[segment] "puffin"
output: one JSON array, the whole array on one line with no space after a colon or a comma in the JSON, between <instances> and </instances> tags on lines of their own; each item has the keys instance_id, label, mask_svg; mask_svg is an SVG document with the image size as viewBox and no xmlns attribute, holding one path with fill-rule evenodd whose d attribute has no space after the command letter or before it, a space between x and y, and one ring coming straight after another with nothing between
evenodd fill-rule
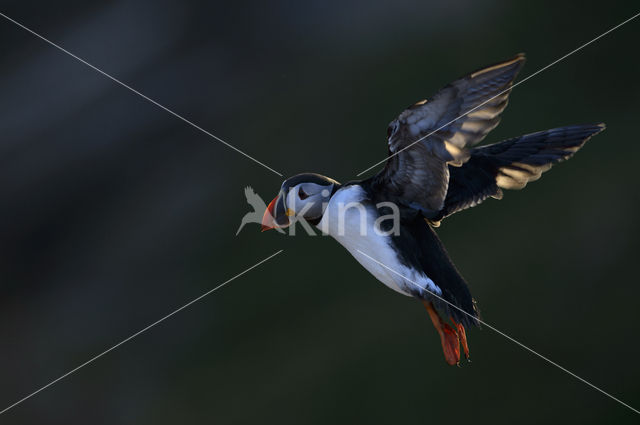
<instances>
[{"instance_id":1,"label":"puffin","mask_svg":"<svg viewBox=\"0 0 640 425\"><path fill-rule=\"evenodd\" d=\"M458 270L434 230L448 216L480 204L488 198L502 199L504 189L522 189L528 183L538 179L556 163L569 159L592 137L605 129L604 123L565 126L524 135L492 144L477 146L498 123L507 104L514 80L525 62L525 54L519 54L511 59L481 68L447 85L431 98L412 104L388 125L387 132L388 155L384 168L370 178L343 183L317 173L302 173L286 179L263 214L262 230L287 228L298 221L334 238L374 277L392 290L420 301L424 306L439 336L446 363L459 366L462 351L469 360L467 329L480 325L479 310L467 283Z\"/></svg>"}]
</instances>

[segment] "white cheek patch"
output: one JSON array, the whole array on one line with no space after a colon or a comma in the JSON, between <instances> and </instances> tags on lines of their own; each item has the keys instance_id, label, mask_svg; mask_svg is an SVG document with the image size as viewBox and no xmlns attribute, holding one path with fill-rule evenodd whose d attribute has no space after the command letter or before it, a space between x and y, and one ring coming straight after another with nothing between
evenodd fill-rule
<instances>
[{"instance_id":1,"label":"white cheek patch","mask_svg":"<svg viewBox=\"0 0 640 425\"><path fill-rule=\"evenodd\" d=\"M292 209L296 211L298 207L300 207L297 196L297 190L298 189L294 188L290 190L289 191L285 197L286 203L286 207Z\"/></svg>"}]
</instances>

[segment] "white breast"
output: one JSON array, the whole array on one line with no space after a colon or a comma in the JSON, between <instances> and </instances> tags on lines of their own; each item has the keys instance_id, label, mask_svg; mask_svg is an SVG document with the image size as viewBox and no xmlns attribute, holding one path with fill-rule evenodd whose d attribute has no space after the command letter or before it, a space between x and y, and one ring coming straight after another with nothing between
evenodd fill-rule
<instances>
[{"instance_id":1,"label":"white breast","mask_svg":"<svg viewBox=\"0 0 640 425\"><path fill-rule=\"evenodd\" d=\"M367 201L366 192L358 185L350 185L338 190L332 197L321 220L317 226L322 231L330 235L346 248L357 261L375 277L390 288L407 296L411 295L409 291L418 289L416 284L423 288L440 295L442 290L420 270L416 270L405 266L399 261L398 254L391 244L391 238L382 234L374 228L376 220L379 216L374 205ZM393 272L367 257L366 254L398 273ZM410 282L401 276L409 278Z\"/></svg>"}]
</instances>

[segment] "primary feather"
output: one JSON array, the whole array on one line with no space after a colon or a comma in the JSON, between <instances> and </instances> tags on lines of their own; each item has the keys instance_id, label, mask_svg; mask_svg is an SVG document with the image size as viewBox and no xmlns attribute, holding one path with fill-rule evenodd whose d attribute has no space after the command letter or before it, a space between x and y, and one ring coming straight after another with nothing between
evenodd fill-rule
<instances>
[{"instance_id":1,"label":"primary feather","mask_svg":"<svg viewBox=\"0 0 640 425\"><path fill-rule=\"evenodd\" d=\"M450 178L448 190L442 210L434 219L435 222L456 212L477 205L489 197L502 198L502 189L522 189L527 183L538 179L555 164L570 158L592 137L605 129L604 123L567 126L534 133L506 140L498 143L470 149L470 159L460 167L450 167Z\"/></svg>"},{"instance_id":2,"label":"primary feather","mask_svg":"<svg viewBox=\"0 0 640 425\"><path fill-rule=\"evenodd\" d=\"M403 204L420 210L428 218L435 216L442 209L447 192L449 180L449 165L461 165L469 158L467 147L477 144L499 123L501 114L507 104L511 86L524 62L524 55L520 54L509 60L481 69L451 83L434 95L432 99L418 102L401 113L389 126L388 136L389 156L385 168L375 176L373 182L381 193L399 200Z\"/></svg>"}]
</instances>

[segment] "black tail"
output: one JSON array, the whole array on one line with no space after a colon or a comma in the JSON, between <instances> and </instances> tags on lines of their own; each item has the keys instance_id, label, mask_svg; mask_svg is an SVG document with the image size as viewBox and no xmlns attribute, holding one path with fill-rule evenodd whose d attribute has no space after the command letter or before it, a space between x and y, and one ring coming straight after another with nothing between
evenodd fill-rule
<instances>
[{"instance_id":1,"label":"black tail","mask_svg":"<svg viewBox=\"0 0 640 425\"><path fill-rule=\"evenodd\" d=\"M436 309L444 313L446 317L452 317L456 323L462 323L465 327L474 326L480 326L477 320L479 313L475 300L473 299L467 283L458 271L448 254L444 246L434 231L430 226L423 222L423 224L427 229L425 237L425 241L431 247L430 251L426 253L426 261L425 268L426 274L442 289L442 297L446 302L433 297L432 301Z\"/></svg>"},{"instance_id":2,"label":"black tail","mask_svg":"<svg viewBox=\"0 0 640 425\"><path fill-rule=\"evenodd\" d=\"M430 292L420 290L412 291L412 294L418 298L431 301L440 314L445 318L452 317L456 323L461 323L466 327L479 325L477 319L479 314L467 283L458 271L449 256L444 246L432 228L421 217L403 224L401 231L402 237L394 237L394 242L403 253L403 260L408 262L410 266L423 271L443 292L437 296Z\"/></svg>"},{"instance_id":3,"label":"black tail","mask_svg":"<svg viewBox=\"0 0 640 425\"><path fill-rule=\"evenodd\" d=\"M470 159L460 167L449 166L450 175L449 186L443 209L437 221L458 211L477 205L489 197L502 198L502 189L521 189L529 182L537 179L554 164L570 158L592 137L605 129L604 123L575 125L547 130L510 139L494 144L470 149Z\"/></svg>"}]
</instances>

